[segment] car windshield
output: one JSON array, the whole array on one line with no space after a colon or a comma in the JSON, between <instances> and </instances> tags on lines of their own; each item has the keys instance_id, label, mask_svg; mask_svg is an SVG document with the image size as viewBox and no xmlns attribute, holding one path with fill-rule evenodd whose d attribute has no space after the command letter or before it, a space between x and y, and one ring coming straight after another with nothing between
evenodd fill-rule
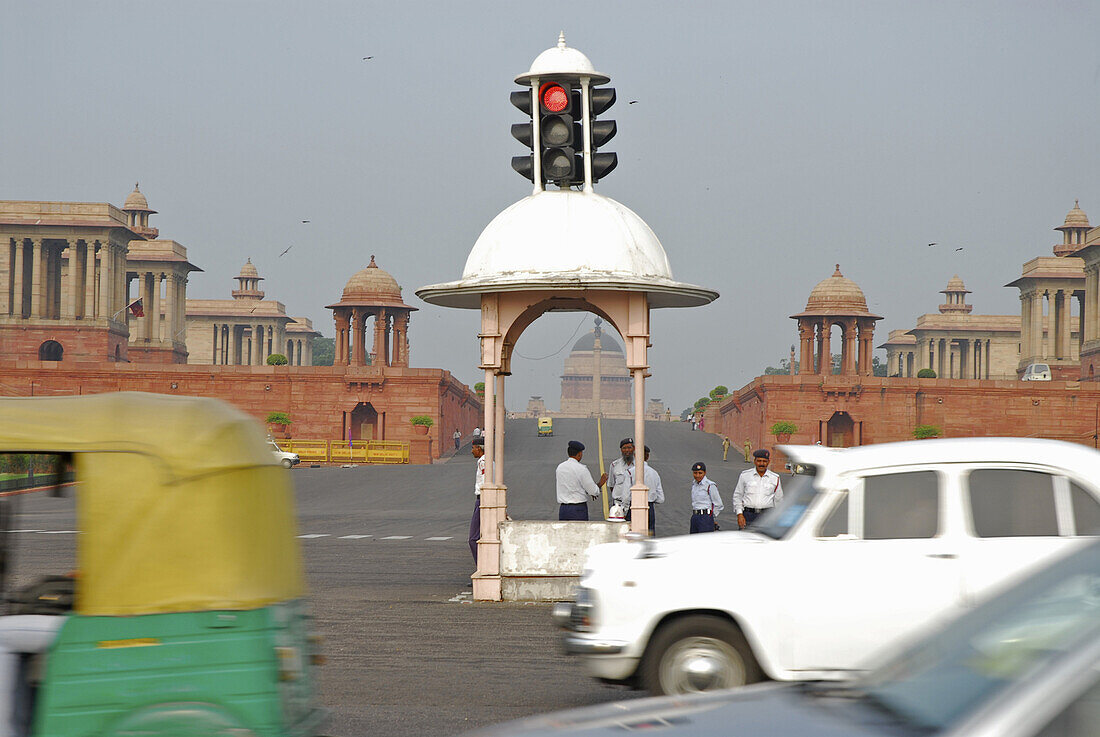
<instances>
[{"instance_id":1,"label":"car windshield","mask_svg":"<svg viewBox=\"0 0 1100 737\"><path fill-rule=\"evenodd\" d=\"M852 686L858 698L879 711L886 711L916 728L939 731L961 719L1005 689L1087 641L1100 636L1100 545L1092 545L966 615L934 637L926 638Z\"/></svg>"},{"instance_id":2,"label":"car windshield","mask_svg":"<svg viewBox=\"0 0 1100 737\"><path fill-rule=\"evenodd\" d=\"M795 474L782 481L783 499L772 509L759 516L748 529L758 532L778 540L785 536L800 520L815 498L820 493L814 482L814 476Z\"/></svg>"}]
</instances>

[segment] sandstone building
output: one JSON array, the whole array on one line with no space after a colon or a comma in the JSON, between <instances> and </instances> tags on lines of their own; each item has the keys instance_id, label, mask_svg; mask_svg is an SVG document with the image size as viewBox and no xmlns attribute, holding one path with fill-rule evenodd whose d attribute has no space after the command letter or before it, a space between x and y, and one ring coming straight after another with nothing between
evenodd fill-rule
<instances>
[{"instance_id":1,"label":"sandstone building","mask_svg":"<svg viewBox=\"0 0 1100 737\"><path fill-rule=\"evenodd\" d=\"M623 350L616 338L601 329L602 320L596 317L594 329L577 340L565 361L561 382L561 397L559 411L554 416L567 417L579 417L602 416L606 418L629 419L633 417L632 391L631 377Z\"/></svg>"}]
</instances>

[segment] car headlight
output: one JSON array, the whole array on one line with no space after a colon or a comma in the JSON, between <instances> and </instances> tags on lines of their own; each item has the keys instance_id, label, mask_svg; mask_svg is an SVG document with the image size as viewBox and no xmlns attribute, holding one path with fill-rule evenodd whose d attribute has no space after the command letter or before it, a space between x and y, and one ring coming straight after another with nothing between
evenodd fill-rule
<instances>
[{"instance_id":1,"label":"car headlight","mask_svg":"<svg viewBox=\"0 0 1100 737\"><path fill-rule=\"evenodd\" d=\"M595 593L587 587L578 587L576 593L569 620L569 628L580 632L591 631L594 625L597 605Z\"/></svg>"}]
</instances>

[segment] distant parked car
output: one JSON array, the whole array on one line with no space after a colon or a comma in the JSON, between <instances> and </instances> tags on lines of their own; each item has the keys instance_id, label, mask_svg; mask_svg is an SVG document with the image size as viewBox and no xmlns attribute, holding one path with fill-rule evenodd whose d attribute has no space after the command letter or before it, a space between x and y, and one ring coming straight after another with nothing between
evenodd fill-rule
<instances>
[{"instance_id":1,"label":"distant parked car","mask_svg":"<svg viewBox=\"0 0 1100 737\"><path fill-rule=\"evenodd\" d=\"M269 445L273 453L283 467L289 469L301 462L298 454L291 452L283 451L274 440L269 439Z\"/></svg>"},{"instance_id":2,"label":"distant parked car","mask_svg":"<svg viewBox=\"0 0 1100 737\"><path fill-rule=\"evenodd\" d=\"M1052 381L1052 376L1049 365L1044 363L1035 363L1027 366L1024 371L1021 377L1021 381Z\"/></svg>"},{"instance_id":3,"label":"distant parked car","mask_svg":"<svg viewBox=\"0 0 1100 737\"><path fill-rule=\"evenodd\" d=\"M927 631L903 649L889 654L863 677L846 683L769 684L694 695L630 700L528 718L478 732L483 737L531 737L567 734L571 737L617 737L626 733L653 731L667 737L895 737L910 735L946 737L1095 737L1100 726L1100 543L1095 543L1043 569L944 627Z\"/></svg>"},{"instance_id":4,"label":"distant parked car","mask_svg":"<svg viewBox=\"0 0 1100 737\"><path fill-rule=\"evenodd\" d=\"M784 500L745 530L600 545L590 549L573 603L555 607L555 620L565 628L565 651L581 657L588 673L600 679L640 686L658 695L728 688L768 678L779 680L837 679L853 674L873 651L904 638L928 621L985 598L994 587L1066 549L1083 536L1100 532L1100 452L1079 445L1039 439L967 438L872 445L841 450L812 446L780 446L800 473L784 478Z\"/></svg>"}]
</instances>

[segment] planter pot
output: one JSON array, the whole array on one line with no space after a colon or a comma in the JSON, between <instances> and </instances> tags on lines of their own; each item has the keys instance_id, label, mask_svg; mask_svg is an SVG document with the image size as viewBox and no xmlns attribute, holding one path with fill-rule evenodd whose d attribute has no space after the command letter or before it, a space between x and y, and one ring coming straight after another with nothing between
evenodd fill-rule
<instances>
[{"instance_id":1,"label":"planter pot","mask_svg":"<svg viewBox=\"0 0 1100 737\"><path fill-rule=\"evenodd\" d=\"M429 431L429 427L424 425L413 425L414 432L419 435L427 435Z\"/></svg>"},{"instance_id":2,"label":"planter pot","mask_svg":"<svg viewBox=\"0 0 1100 737\"><path fill-rule=\"evenodd\" d=\"M775 435L777 443L781 444L789 442L791 437L791 433L778 433Z\"/></svg>"},{"instance_id":3,"label":"planter pot","mask_svg":"<svg viewBox=\"0 0 1100 737\"><path fill-rule=\"evenodd\" d=\"M287 425L271 423L268 426L270 434L274 437L287 438Z\"/></svg>"}]
</instances>

